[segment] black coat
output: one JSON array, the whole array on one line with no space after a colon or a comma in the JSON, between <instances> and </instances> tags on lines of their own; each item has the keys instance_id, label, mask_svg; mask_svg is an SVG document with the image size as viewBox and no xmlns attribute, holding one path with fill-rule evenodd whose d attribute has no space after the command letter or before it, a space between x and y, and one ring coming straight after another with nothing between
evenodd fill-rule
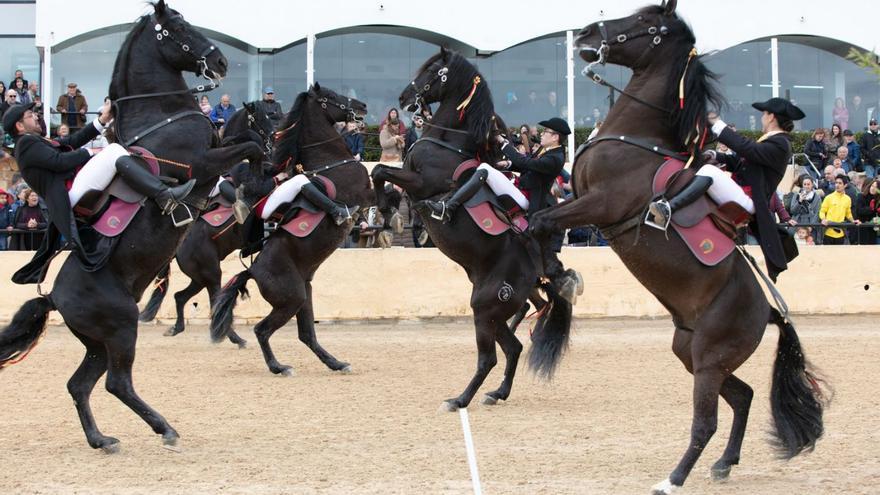
<instances>
[{"instance_id":1,"label":"black coat","mask_svg":"<svg viewBox=\"0 0 880 495\"><path fill-rule=\"evenodd\" d=\"M880 133L876 134L869 131L862 134L860 142L861 154L865 164L873 165L875 166L880 164Z\"/></svg>"},{"instance_id":2,"label":"black coat","mask_svg":"<svg viewBox=\"0 0 880 495\"><path fill-rule=\"evenodd\" d=\"M15 156L21 173L27 184L43 198L48 208L50 225L39 249L30 263L13 275L13 281L17 283L34 283L38 274L35 270L39 269L60 246L60 234L75 245L77 253L86 266L97 264L97 260L89 260L83 247L76 229L65 181L74 177L77 168L87 163L91 156L87 150L79 148L101 134L94 125L89 124L67 137L52 141L36 135L28 134L16 137Z\"/></svg>"},{"instance_id":3,"label":"black coat","mask_svg":"<svg viewBox=\"0 0 880 495\"><path fill-rule=\"evenodd\" d=\"M775 191L783 176L792 154L790 134L784 133L775 134L759 142L743 136L726 126L717 139L738 154L737 158L719 154L718 159L726 165L728 171L733 172L738 182L745 187L750 187L755 210L754 218L751 227L760 243L770 276L775 279L776 275L787 269L787 262L777 227L769 208L770 197Z\"/></svg>"},{"instance_id":4,"label":"black coat","mask_svg":"<svg viewBox=\"0 0 880 495\"><path fill-rule=\"evenodd\" d=\"M516 151L513 145L508 143L502 148L502 152L512 162L511 169L520 173L519 182L519 187L529 193L529 215L553 205L557 202L551 192L552 184L563 169L565 157L565 150L561 147L554 148L542 153L541 149L530 156L523 155Z\"/></svg>"}]
</instances>

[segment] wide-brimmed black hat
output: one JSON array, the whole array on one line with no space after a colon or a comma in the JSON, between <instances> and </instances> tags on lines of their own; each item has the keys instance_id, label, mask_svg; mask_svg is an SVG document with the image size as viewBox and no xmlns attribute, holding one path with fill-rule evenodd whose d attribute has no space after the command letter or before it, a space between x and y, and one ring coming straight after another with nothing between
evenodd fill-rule
<instances>
[{"instance_id":1,"label":"wide-brimmed black hat","mask_svg":"<svg viewBox=\"0 0 880 495\"><path fill-rule=\"evenodd\" d=\"M566 136L572 133L567 122L563 119L556 117L551 118L551 119L539 122L538 125L548 128L562 135Z\"/></svg>"},{"instance_id":2,"label":"wide-brimmed black hat","mask_svg":"<svg viewBox=\"0 0 880 495\"><path fill-rule=\"evenodd\" d=\"M781 117L794 121L803 119L805 115L803 111L786 99L775 97L763 102L756 102L751 105L756 109L769 112Z\"/></svg>"},{"instance_id":3,"label":"wide-brimmed black hat","mask_svg":"<svg viewBox=\"0 0 880 495\"><path fill-rule=\"evenodd\" d=\"M29 104L17 104L10 107L4 114L2 118L2 125L5 132L10 135L15 136L15 124L22 119L26 111L33 109L35 103L31 103Z\"/></svg>"}]
</instances>

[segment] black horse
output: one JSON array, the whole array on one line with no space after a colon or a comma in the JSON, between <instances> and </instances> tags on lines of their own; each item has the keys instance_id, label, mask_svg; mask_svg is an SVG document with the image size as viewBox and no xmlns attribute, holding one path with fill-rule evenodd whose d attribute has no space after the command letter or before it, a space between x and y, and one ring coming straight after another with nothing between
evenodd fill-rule
<instances>
[{"instance_id":1,"label":"black horse","mask_svg":"<svg viewBox=\"0 0 880 495\"><path fill-rule=\"evenodd\" d=\"M89 445L110 452L118 451L119 441L98 431L90 406L90 395L97 381L107 372L106 388L143 419L167 446L175 444L179 436L164 418L137 395L131 382L137 335L138 300L160 269L171 260L187 229L179 228L151 201L146 203L126 231L107 265L96 272L84 272L75 256L68 257L60 270L51 294L27 301L0 335L0 367L9 364L32 348L44 332L49 311L56 309L63 315L65 323L86 348L85 358L68 383L68 389L73 398ZM208 39L191 27L179 13L169 8L161 0L154 5L154 12L139 19L123 43L116 61L110 89L111 98L118 104L116 135L121 143L140 135L137 144L153 151L157 157L176 163L162 162L162 174L184 181L190 176L198 181L191 200L205 199L220 174L246 157L258 164L263 155L259 144L249 143L225 148L211 149L215 139L210 121L201 114L181 72L188 71L208 77L222 77L227 71L227 61ZM172 121L150 132L144 131L167 119Z\"/></svg>"},{"instance_id":2,"label":"black horse","mask_svg":"<svg viewBox=\"0 0 880 495\"><path fill-rule=\"evenodd\" d=\"M321 347L315 336L311 281L316 270L339 246L352 227L351 220L337 226L330 218L324 218L310 235L300 238L283 231L275 231L267 240L250 268L234 276L216 297L212 313L211 334L215 342L224 338L231 329L236 296L246 294L246 283L253 278L257 282L260 294L274 309L253 328L271 373L292 375L292 367L278 362L268 342L274 332L296 315L299 337L331 370L350 371L350 364L338 360ZM337 195L336 200L349 205L367 205L373 202L369 178L365 167L354 158L333 124L347 119L364 116L367 106L356 100L345 98L315 83L310 90L299 95L276 137L274 163L279 166L288 163L296 164L308 175L320 175L329 179L335 184Z\"/></svg>"},{"instance_id":3,"label":"black horse","mask_svg":"<svg viewBox=\"0 0 880 495\"><path fill-rule=\"evenodd\" d=\"M539 268L527 248L529 239L510 230L498 236L492 236L483 232L462 208L447 225L434 220L422 203L415 206L422 217L432 240L443 253L464 268L473 286L471 301L477 338L478 358L476 374L460 396L445 401L442 406L451 411L467 406L497 361L495 343L500 346L507 360L503 380L498 389L486 394L483 403L492 404L509 397L522 345L513 333L525 312L527 299L531 299L541 310L533 335L533 349L540 346L544 351L533 356L556 355L564 350L570 329L571 305L548 284L543 285L550 298L551 307L545 307L546 302L538 295ZM379 165L371 172L380 208L387 212L387 201L383 194L385 181L400 185L416 202L449 194L454 170L464 161L475 157L493 163L500 158L499 150L491 145L490 137L506 129L495 114L489 87L477 69L459 54L442 49L440 53L428 59L399 98L401 107L415 110L439 101L437 110L423 137L412 146L402 169ZM549 376L554 368L534 360L533 365ZM511 325L506 321L515 316Z\"/></svg>"},{"instance_id":4,"label":"black horse","mask_svg":"<svg viewBox=\"0 0 880 495\"><path fill-rule=\"evenodd\" d=\"M659 230L637 227L652 197L651 180L665 158L652 149L685 150L700 161L699 135L707 128L706 109L723 103L714 86L714 76L692 52L695 39L689 27L675 14L675 0L641 9L629 17L592 24L582 29L577 40L582 58L589 62L608 62L632 68L634 74L594 140L574 163L574 191L577 199L540 212L531 224L535 235L545 239L556 229L594 224L616 235L608 242L630 271L671 313L675 327L672 350L693 376L693 418L690 443L679 463L666 480L654 487L654 493L667 494L683 484L717 427L717 411L719 394L733 409L732 428L726 450L711 469L714 479L726 478L738 461L754 390L733 373L758 347L768 322L779 326L779 342L773 373L771 395L773 429L781 455L787 459L812 448L823 433L823 393L819 382L806 361L792 323L770 306L747 261L735 253L713 267L704 266L694 258L678 234L670 234L667 240ZM684 98L679 98L679 81L684 81Z\"/></svg>"},{"instance_id":5,"label":"black horse","mask_svg":"<svg viewBox=\"0 0 880 495\"><path fill-rule=\"evenodd\" d=\"M189 285L174 294L176 309L176 322L164 335L173 336L185 331L184 309L188 301L202 290L207 288L210 302L220 290L221 274L220 262L234 251L242 247L242 228L233 218L225 223L216 227L203 220L197 221L177 250L176 259L181 271L191 279ZM270 160L273 147L273 124L261 107L251 102L246 104L231 116L225 127L223 141L226 145L249 139L259 141ZM169 288L170 267L166 266L157 277L154 290L138 319L143 322L153 321ZM249 179L250 167L243 163L235 169L233 183L240 184ZM247 342L231 330L228 337L235 344L243 348Z\"/></svg>"}]
</instances>

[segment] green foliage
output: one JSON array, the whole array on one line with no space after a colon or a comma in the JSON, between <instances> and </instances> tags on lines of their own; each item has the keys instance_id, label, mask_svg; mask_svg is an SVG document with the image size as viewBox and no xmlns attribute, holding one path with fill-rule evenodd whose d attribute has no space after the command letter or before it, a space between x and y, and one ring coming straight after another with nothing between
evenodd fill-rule
<instances>
[{"instance_id":1,"label":"green foliage","mask_svg":"<svg viewBox=\"0 0 880 495\"><path fill-rule=\"evenodd\" d=\"M855 48L851 47L849 52L846 58L855 62L859 66L874 74L878 78L878 82L880 82L880 61L878 61L878 55L873 52L862 52Z\"/></svg>"}]
</instances>

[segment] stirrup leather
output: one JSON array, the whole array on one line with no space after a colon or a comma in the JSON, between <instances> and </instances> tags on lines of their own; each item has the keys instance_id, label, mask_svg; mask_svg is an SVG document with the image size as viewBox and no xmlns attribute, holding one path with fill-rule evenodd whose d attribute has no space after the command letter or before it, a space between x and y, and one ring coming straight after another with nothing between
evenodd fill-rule
<instances>
[{"instance_id":1,"label":"stirrup leather","mask_svg":"<svg viewBox=\"0 0 880 495\"><path fill-rule=\"evenodd\" d=\"M649 226L665 232L668 228L670 224L672 216L672 211L670 207L669 202L666 198L661 198L651 203L645 216L644 223ZM665 222L662 224L656 222L656 215L653 213L652 208L655 204L657 205L664 206L669 213L666 215Z\"/></svg>"}]
</instances>

